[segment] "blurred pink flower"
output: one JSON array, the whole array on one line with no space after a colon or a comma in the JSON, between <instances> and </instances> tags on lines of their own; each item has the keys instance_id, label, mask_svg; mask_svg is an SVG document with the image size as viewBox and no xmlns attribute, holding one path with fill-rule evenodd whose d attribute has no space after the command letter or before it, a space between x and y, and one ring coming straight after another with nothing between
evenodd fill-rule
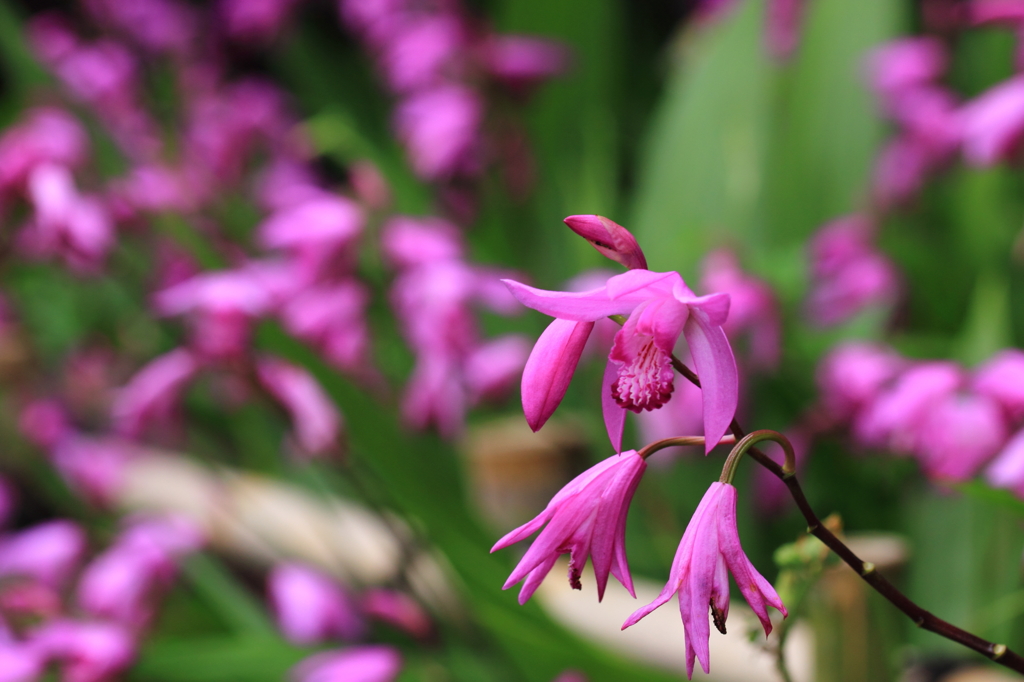
<instances>
[{"instance_id":1,"label":"blurred pink flower","mask_svg":"<svg viewBox=\"0 0 1024 682\"><path fill-rule=\"evenodd\" d=\"M296 563L278 564L269 574L267 580L268 595L280 629L287 640L301 646L317 645L333 639L356 640L365 632L365 625L355 605L339 584L329 577L305 565Z\"/></svg>"},{"instance_id":2,"label":"blurred pink flower","mask_svg":"<svg viewBox=\"0 0 1024 682\"><path fill-rule=\"evenodd\" d=\"M122 489L126 467L138 454L135 445L113 437L94 438L72 433L55 444L50 451L50 458L54 466L71 488L89 502L101 506L107 506L113 503Z\"/></svg>"},{"instance_id":3,"label":"blurred pink flower","mask_svg":"<svg viewBox=\"0 0 1024 682\"><path fill-rule=\"evenodd\" d=\"M188 3L175 0L136 0L127 3L120 0L84 0L83 5L97 22L112 29L143 48L159 53L168 52L184 54L195 38L198 26L198 16Z\"/></svg>"},{"instance_id":4,"label":"blurred pink flower","mask_svg":"<svg viewBox=\"0 0 1024 682\"><path fill-rule=\"evenodd\" d=\"M799 43L801 29L805 10L806 0L768 0L766 12L765 42L770 54L781 59L788 58L796 49Z\"/></svg>"},{"instance_id":5,"label":"blurred pink flower","mask_svg":"<svg viewBox=\"0 0 1024 682\"><path fill-rule=\"evenodd\" d=\"M32 637L34 644L49 657L58 659L62 664L64 682L106 682L127 669L134 659L136 651L135 640L128 630L119 625L95 621L76 621L64 619L52 621L42 626Z\"/></svg>"},{"instance_id":6,"label":"blurred pink flower","mask_svg":"<svg viewBox=\"0 0 1024 682\"><path fill-rule=\"evenodd\" d=\"M41 107L27 110L17 124L6 129L0 137L0 196L11 191L24 191L32 170L41 164L51 164L73 169L84 161L88 152L88 139L83 126L72 116L62 109Z\"/></svg>"},{"instance_id":7,"label":"blurred pink flower","mask_svg":"<svg viewBox=\"0 0 1024 682\"><path fill-rule=\"evenodd\" d=\"M143 433L147 425L153 422L166 422L171 418L184 387L196 375L200 366L193 354L184 348L178 348L154 359L138 371L125 386L118 391L111 406L111 414L115 429L127 437L138 437Z\"/></svg>"},{"instance_id":8,"label":"blurred pink flower","mask_svg":"<svg viewBox=\"0 0 1024 682\"><path fill-rule=\"evenodd\" d=\"M1024 351L1016 349L1007 349L1000 352L975 369L969 386L973 392L993 398L1001 405L1010 419L1016 422L1024 417Z\"/></svg>"},{"instance_id":9,"label":"blurred pink flower","mask_svg":"<svg viewBox=\"0 0 1024 682\"><path fill-rule=\"evenodd\" d=\"M1015 154L1024 131L1024 76L1016 76L988 90L963 106L959 113L963 132L963 152L967 163L976 166L989 166L1007 160Z\"/></svg>"},{"instance_id":10,"label":"blurred pink flower","mask_svg":"<svg viewBox=\"0 0 1024 682\"><path fill-rule=\"evenodd\" d=\"M438 13L402 23L383 46L380 59L383 72L391 89L399 93L416 91L440 85L445 81L445 77L454 74L449 72L460 67L460 52L464 49L465 37L462 23L457 15L446 13Z\"/></svg>"},{"instance_id":11,"label":"blurred pink flower","mask_svg":"<svg viewBox=\"0 0 1024 682\"><path fill-rule=\"evenodd\" d=\"M18 237L18 246L31 256L60 256L73 268L84 271L96 269L114 244L114 226L104 207L96 198L80 194L68 168L54 164L44 163L35 167L29 175L27 191L35 212L27 227Z\"/></svg>"},{"instance_id":12,"label":"blurred pink flower","mask_svg":"<svg viewBox=\"0 0 1024 682\"><path fill-rule=\"evenodd\" d=\"M409 595L399 591L381 588L373 588L364 592L360 600L361 609L365 615L393 626L418 639L425 639L433 633L434 628L431 618L419 603Z\"/></svg>"},{"instance_id":13,"label":"blurred pink flower","mask_svg":"<svg viewBox=\"0 0 1024 682\"><path fill-rule=\"evenodd\" d=\"M985 478L993 487L1007 488L1014 492L1018 497L1024 498L1024 430L1020 430L1011 437L985 471Z\"/></svg>"},{"instance_id":14,"label":"blurred pink flower","mask_svg":"<svg viewBox=\"0 0 1024 682\"><path fill-rule=\"evenodd\" d=\"M227 35L236 42L258 45L265 45L277 37L300 0L220 0L218 9Z\"/></svg>"},{"instance_id":15,"label":"blurred pink flower","mask_svg":"<svg viewBox=\"0 0 1024 682\"><path fill-rule=\"evenodd\" d=\"M35 645L31 643L23 643L12 641L0 641L0 682L34 682L40 678L44 672L45 658Z\"/></svg>"},{"instance_id":16,"label":"blurred pink flower","mask_svg":"<svg viewBox=\"0 0 1024 682\"><path fill-rule=\"evenodd\" d=\"M887 383L899 374L908 363L902 357L890 349L883 346L860 342L847 342L834 347L819 364L816 377L821 403L831 420L852 421L860 410L873 402L882 391Z\"/></svg>"},{"instance_id":17,"label":"blurred pink flower","mask_svg":"<svg viewBox=\"0 0 1024 682\"><path fill-rule=\"evenodd\" d=\"M754 368L769 370L774 369L779 362L781 351L781 332L778 305L774 292L767 283L744 272L735 254L726 250L718 250L707 254L702 265L701 291L728 293L730 300L729 316L722 328L733 342L743 334L748 334L747 353Z\"/></svg>"},{"instance_id":18,"label":"blurred pink flower","mask_svg":"<svg viewBox=\"0 0 1024 682\"><path fill-rule=\"evenodd\" d=\"M520 375L531 350L531 342L523 335L506 335L480 343L465 359L464 370L469 403L475 403L487 399L496 399L506 394Z\"/></svg>"},{"instance_id":19,"label":"blurred pink flower","mask_svg":"<svg viewBox=\"0 0 1024 682\"><path fill-rule=\"evenodd\" d=\"M818 324L826 326L842 323L868 307L890 305L895 302L898 291L898 279L894 265L872 243L872 226L864 217L853 215L834 220L820 229L810 243L811 292L807 301L808 314Z\"/></svg>"},{"instance_id":20,"label":"blurred pink flower","mask_svg":"<svg viewBox=\"0 0 1024 682\"><path fill-rule=\"evenodd\" d=\"M495 35L488 37L483 46L483 63L490 75L514 89L521 90L563 73L568 69L570 61L570 52L565 45L551 40L521 35Z\"/></svg>"},{"instance_id":21,"label":"blurred pink flower","mask_svg":"<svg viewBox=\"0 0 1024 682\"><path fill-rule=\"evenodd\" d=\"M47 585L62 586L76 569L86 548L85 534L77 524L63 519L43 523L0 538L0 577L17 576L31 577Z\"/></svg>"},{"instance_id":22,"label":"blurred pink flower","mask_svg":"<svg viewBox=\"0 0 1024 682\"><path fill-rule=\"evenodd\" d=\"M953 394L964 382L964 371L953 362L934 361L918 364L907 369L888 387L874 398L860 413L854 423L854 436L864 446L876 448L887 448L897 453L908 454L914 451L922 423L926 420L930 409L945 398Z\"/></svg>"},{"instance_id":23,"label":"blurred pink flower","mask_svg":"<svg viewBox=\"0 0 1024 682\"><path fill-rule=\"evenodd\" d=\"M53 399L37 399L30 402L21 410L18 420L19 429L24 436L35 445L41 448L50 449L72 432L67 412L61 403Z\"/></svg>"},{"instance_id":24,"label":"blurred pink flower","mask_svg":"<svg viewBox=\"0 0 1024 682\"><path fill-rule=\"evenodd\" d=\"M939 39L927 35L890 41L871 51L866 61L866 69L869 82L873 89L882 96L884 105L888 106L901 96L913 89L929 85L937 81L946 71L948 59L944 45Z\"/></svg>"},{"instance_id":25,"label":"blurred pink flower","mask_svg":"<svg viewBox=\"0 0 1024 682\"><path fill-rule=\"evenodd\" d=\"M474 175L479 169L480 127L483 115L483 105L477 93L467 87L451 84L419 92L400 102L395 112L395 128L398 136L406 145L411 165L418 176L431 181L444 180L459 174Z\"/></svg>"},{"instance_id":26,"label":"blurred pink flower","mask_svg":"<svg viewBox=\"0 0 1024 682\"><path fill-rule=\"evenodd\" d=\"M688 678L692 678L695 656L705 673L709 673L709 605L717 628L724 634L729 608L729 583L727 570L733 575L741 593L759 619L767 636L773 628L766 608L771 605L786 616L787 611L772 586L758 573L744 553L740 544L736 522L736 489L730 483L714 482L703 497L684 533L671 568L668 582L656 600L633 613L623 624L623 629L633 625L677 594L684 627Z\"/></svg>"},{"instance_id":27,"label":"blurred pink flower","mask_svg":"<svg viewBox=\"0 0 1024 682\"><path fill-rule=\"evenodd\" d=\"M390 646L382 645L355 646L344 650L322 652L304 660L291 670L289 677L292 682L392 682L398 675L402 668L402 659L398 650Z\"/></svg>"},{"instance_id":28,"label":"blurred pink flower","mask_svg":"<svg viewBox=\"0 0 1024 682\"><path fill-rule=\"evenodd\" d=\"M258 359L256 369L259 380L269 394L285 408L292 420L295 441L302 455L310 456L323 454L338 446L342 425L341 415L330 398L324 391L312 374L302 368L274 357L264 356Z\"/></svg>"},{"instance_id":29,"label":"blurred pink flower","mask_svg":"<svg viewBox=\"0 0 1024 682\"><path fill-rule=\"evenodd\" d=\"M325 193L319 196L298 201L278 210L267 218L258 228L257 239L263 248L286 250L298 263L296 274L302 277L312 277L318 274L329 274L337 272L340 266L347 269L353 265L355 253L350 250L363 231L364 215L358 205L346 198Z\"/></svg>"},{"instance_id":30,"label":"blurred pink flower","mask_svg":"<svg viewBox=\"0 0 1024 682\"><path fill-rule=\"evenodd\" d=\"M192 328L192 346L200 355L217 360L244 357L248 351L252 320L269 312L273 301L271 294L256 267L235 270L201 273L185 281L157 293L153 300L156 313L166 316L189 314Z\"/></svg>"},{"instance_id":31,"label":"blurred pink flower","mask_svg":"<svg viewBox=\"0 0 1024 682\"><path fill-rule=\"evenodd\" d=\"M373 376L370 342L370 334L366 318L366 308L369 303L370 295L366 287L358 280L352 279L335 284L310 286L299 291L284 301L280 308L279 315L286 330L294 336L315 345L323 354L326 360L338 368L366 378Z\"/></svg>"},{"instance_id":32,"label":"blurred pink flower","mask_svg":"<svg viewBox=\"0 0 1024 682\"><path fill-rule=\"evenodd\" d=\"M455 225L441 218L416 218L398 215L391 218L382 229L381 244L384 255L393 266L402 269L443 261L454 261L463 258L465 250L461 233Z\"/></svg>"},{"instance_id":33,"label":"blurred pink flower","mask_svg":"<svg viewBox=\"0 0 1024 682\"><path fill-rule=\"evenodd\" d=\"M580 577L588 557L592 558L599 599L603 598L609 575L613 575L635 597L625 550L625 525L630 503L646 467L645 461L633 450L606 459L579 475L563 487L537 517L504 536L492 547L491 552L502 549L527 538L546 524L504 584L503 590L524 580L518 601L523 604L532 596L561 554L569 553L569 583L575 589L581 589Z\"/></svg>"},{"instance_id":34,"label":"blurred pink flower","mask_svg":"<svg viewBox=\"0 0 1024 682\"><path fill-rule=\"evenodd\" d=\"M941 481L964 481L975 475L1004 445L1009 434L1007 424L1001 408L995 400L987 397L968 394L952 394L944 397L929 408L919 426L916 454L926 475Z\"/></svg>"}]
</instances>

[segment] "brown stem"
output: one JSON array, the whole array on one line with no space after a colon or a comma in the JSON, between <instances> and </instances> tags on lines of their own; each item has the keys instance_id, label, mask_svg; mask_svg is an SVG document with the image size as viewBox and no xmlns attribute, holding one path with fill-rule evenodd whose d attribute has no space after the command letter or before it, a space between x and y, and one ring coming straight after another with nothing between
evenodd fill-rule
<instances>
[{"instance_id":1,"label":"brown stem","mask_svg":"<svg viewBox=\"0 0 1024 682\"><path fill-rule=\"evenodd\" d=\"M918 627L930 631L975 651L995 662L1024 675L1024 658L1004 645L991 642L959 628L927 611L911 600L877 571L874 565L861 559L821 522L809 504L795 475L784 471L781 466L757 448L751 447L746 453L778 478L786 485L798 508L808 523L808 531L820 540L846 563L869 585L911 619ZM699 378L674 355L671 362L676 370L695 385L700 387ZM738 442L744 438L745 433L734 417L729 428Z\"/></svg>"}]
</instances>

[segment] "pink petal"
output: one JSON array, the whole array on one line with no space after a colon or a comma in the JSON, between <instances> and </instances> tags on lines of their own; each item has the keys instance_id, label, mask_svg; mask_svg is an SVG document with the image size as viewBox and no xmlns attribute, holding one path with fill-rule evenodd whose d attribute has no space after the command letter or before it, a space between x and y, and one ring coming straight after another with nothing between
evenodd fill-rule
<instances>
[{"instance_id":1,"label":"pink petal","mask_svg":"<svg viewBox=\"0 0 1024 682\"><path fill-rule=\"evenodd\" d=\"M614 400L611 387L618 375L618 366L613 362L609 360L605 370L601 388L602 410L607 433L613 447L617 453L621 453L626 411Z\"/></svg>"},{"instance_id":2,"label":"pink petal","mask_svg":"<svg viewBox=\"0 0 1024 682\"><path fill-rule=\"evenodd\" d=\"M722 328L711 323L706 313L700 308L694 307L684 329L702 389L704 410L704 430L707 454L728 430L738 405L738 377L735 360L727 338Z\"/></svg>"},{"instance_id":3,"label":"pink petal","mask_svg":"<svg viewBox=\"0 0 1024 682\"><path fill-rule=\"evenodd\" d=\"M575 322L555 318L538 339L524 367L522 381L522 399L525 416L531 428L536 431L541 428L558 406L564 396L595 322Z\"/></svg>"}]
</instances>

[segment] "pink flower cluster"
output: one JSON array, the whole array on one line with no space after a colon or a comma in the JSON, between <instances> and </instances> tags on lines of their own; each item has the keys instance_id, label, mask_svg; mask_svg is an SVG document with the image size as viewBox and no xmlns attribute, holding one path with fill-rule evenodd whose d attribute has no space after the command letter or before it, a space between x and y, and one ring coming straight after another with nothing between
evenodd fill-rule
<instances>
[{"instance_id":1,"label":"pink flower cluster","mask_svg":"<svg viewBox=\"0 0 1024 682\"><path fill-rule=\"evenodd\" d=\"M419 3L408 0L389 2L364 2L360 0L339 0L339 12L345 24L361 39L373 57L390 91L398 98L393 121L397 136L405 144L413 170L422 178L436 182L477 175L493 153L496 142L484 137L485 105L482 90L487 79L521 92L565 70L568 61L565 49L550 41L518 35L498 35L474 23L456 2Z\"/></svg>"},{"instance_id":2,"label":"pink flower cluster","mask_svg":"<svg viewBox=\"0 0 1024 682\"><path fill-rule=\"evenodd\" d=\"M874 182L874 200L883 209L908 201L917 195L928 176L948 165L959 152L969 165L986 167L1017 158L1024 131L1024 77L1018 74L965 102L941 82L949 63L946 47L937 37L915 37L897 40L873 51L868 60L868 78L879 97L883 112L896 123L898 132L883 150L876 163ZM975 0L967 4L960 21L968 26L985 25L1008 26L1023 34L1024 14L1016 4L985 0Z\"/></svg>"},{"instance_id":3,"label":"pink flower cluster","mask_svg":"<svg viewBox=\"0 0 1024 682\"><path fill-rule=\"evenodd\" d=\"M1024 352L1014 349L1004 350L970 372L949 361L911 361L884 347L850 342L835 349L820 364L818 378L822 409L834 424L847 424L855 441L863 447L916 457L924 473L934 481L950 483L966 481L980 472L994 486L1010 488L1024 497L1024 449L1019 431L1024 425Z\"/></svg>"},{"instance_id":4,"label":"pink flower cluster","mask_svg":"<svg viewBox=\"0 0 1024 682\"><path fill-rule=\"evenodd\" d=\"M88 160L89 144L85 130L72 116L59 108L29 109L18 124L7 129L0 138L0 208L0 218L22 204L29 208L29 217L15 235L15 244L19 254L32 259L57 258L78 272L96 272L114 244L114 221L98 194L81 191L74 175Z\"/></svg>"},{"instance_id":5,"label":"pink flower cluster","mask_svg":"<svg viewBox=\"0 0 1024 682\"><path fill-rule=\"evenodd\" d=\"M900 289L899 278L895 265L873 243L876 230L872 222L862 215L855 214L837 219L820 228L810 242L810 291L806 302L807 314L818 325L829 326L845 322L864 310L875 308L889 309L896 303Z\"/></svg>"},{"instance_id":6,"label":"pink flower cluster","mask_svg":"<svg viewBox=\"0 0 1024 682\"><path fill-rule=\"evenodd\" d=\"M151 620L156 606L175 580L178 560L202 546L202 534L190 521L175 517L131 518L111 546L83 565L87 545L85 534L75 523L63 520L46 522L15 532L7 531L0 534L0 654L4 679L26 682L42 679L49 664L58 665L63 679L75 682L102 682L115 678L133 662L140 637ZM11 509L9 488L4 484L5 509Z\"/></svg>"},{"instance_id":7,"label":"pink flower cluster","mask_svg":"<svg viewBox=\"0 0 1024 682\"><path fill-rule=\"evenodd\" d=\"M511 274L467 263L461 235L453 225L437 218L419 219L397 215L385 225L382 236L383 253L398 273L391 288L391 302L406 341L415 354L416 363L403 397L402 410L406 422L421 429L433 423L442 434L452 438L460 432L468 409L482 400L504 394L521 371L529 350L529 342L521 335L508 335L482 341L472 305L483 306L497 313L507 315L517 313L517 303L499 281L500 276Z\"/></svg>"}]
</instances>

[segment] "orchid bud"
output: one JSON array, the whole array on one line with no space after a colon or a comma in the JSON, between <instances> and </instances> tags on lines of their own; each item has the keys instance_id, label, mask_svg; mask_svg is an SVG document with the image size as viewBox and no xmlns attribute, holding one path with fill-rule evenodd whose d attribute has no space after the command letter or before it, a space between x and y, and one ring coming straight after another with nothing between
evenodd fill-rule
<instances>
[{"instance_id":1,"label":"orchid bud","mask_svg":"<svg viewBox=\"0 0 1024 682\"><path fill-rule=\"evenodd\" d=\"M605 217L594 215L572 215L563 220L574 232L588 241L603 255L629 269L647 269L646 259L635 238L627 229Z\"/></svg>"}]
</instances>

